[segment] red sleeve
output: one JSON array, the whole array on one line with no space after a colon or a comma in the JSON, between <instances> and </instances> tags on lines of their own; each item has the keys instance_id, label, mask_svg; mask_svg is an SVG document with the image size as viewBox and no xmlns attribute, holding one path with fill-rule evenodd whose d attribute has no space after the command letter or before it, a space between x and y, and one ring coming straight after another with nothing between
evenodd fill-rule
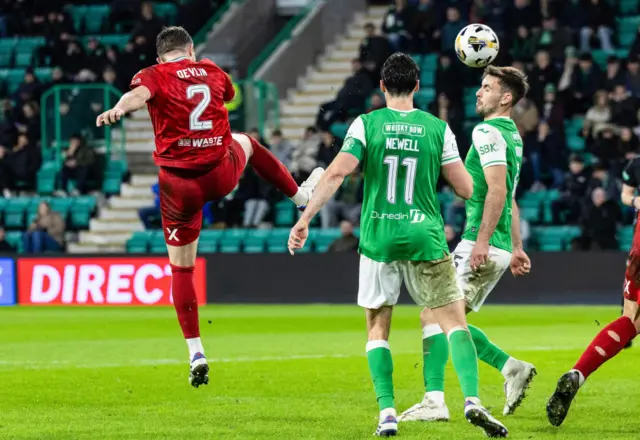
<instances>
[{"instance_id":1,"label":"red sleeve","mask_svg":"<svg viewBox=\"0 0 640 440\"><path fill-rule=\"evenodd\" d=\"M140 86L144 86L150 91L152 99L153 98L158 88L156 80L154 71L150 69L143 69L136 74L131 81L130 86L132 90Z\"/></svg>"},{"instance_id":2,"label":"red sleeve","mask_svg":"<svg viewBox=\"0 0 640 440\"><path fill-rule=\"evenodd\" d=\"M233 84L229 76L225 73L225 89L224 96L223 98L225 102L229 102L233 100L235 96L235 90L233 86Z\"/></svg>"}]
</instances>

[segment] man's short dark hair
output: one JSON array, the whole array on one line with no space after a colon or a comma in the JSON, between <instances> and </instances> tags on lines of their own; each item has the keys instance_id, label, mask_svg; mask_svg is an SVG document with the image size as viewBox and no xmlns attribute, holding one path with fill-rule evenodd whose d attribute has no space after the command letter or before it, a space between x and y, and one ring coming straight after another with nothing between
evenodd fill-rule
<instances>
[{"instance_id":1,"label":"man's short dark hair","mask_svg":"<svg viewBox=\"0 0 640 440\"><path fill-rule=\"evenodd\" d=\"M156 39L156 46L158 55L161 57L169 52L177 50L186 50L188 46L193 45L193 41L190 35L184 28L177 26L171 26L163 29L158 35Z\"/></svg>"},{"instance_id":2,"label":"man's short dark hair","mask_svg":"<svg viewBox=\"0 0 640 440\"><path fill-rule=\"evenodd\" d=\"M393 96L408 96L414 91L418 83L419 77L419 69L416 63L410 56L400 52L396 52L387 59L382 68L381 73L381 78L384 85L389 94Z\"/></svg>"},{"instance_id":3,"label":"man's short dark hair","mask_svg":"<svg viewBox=\"0 0 640 440\"><path fill-rule=\"evenodd\" d=\"M504 67L499 67L490 65L484 70L483 79L488 76L492 76L498 78L498 82L503 91L508 91L512 96L511 106L514 106L528 93L529 87L526 74L522 71L516 68L508 66Z\"/></svg>"}]
</instances>

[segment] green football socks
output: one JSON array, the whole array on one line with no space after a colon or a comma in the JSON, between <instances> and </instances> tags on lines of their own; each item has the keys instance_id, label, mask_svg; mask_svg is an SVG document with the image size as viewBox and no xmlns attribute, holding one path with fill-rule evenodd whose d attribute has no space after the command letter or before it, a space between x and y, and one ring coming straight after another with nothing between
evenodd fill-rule
<instances>
[{"instance_id":1,"label":"green football socks","mask_svg":"<svg viewBox=\"0 0 640 440\"><path fill-rule=\"evenodd\" d=\"M479 397L479 376L476 349L470 334L467 330L461 327L456 327L449 331L448 337L450 345L451 357L465 398L474 397Z\"/></svg>"},{"instance_id":2,"label":"green football socks","mask_svg":"<svg viewBox=\"0 0 640 440\"><path fill-rule=\"evenodd\" d=\"M492 366L501 372L510 356L497 346L491 342L482 330L472 325L468 325L469 331L477 350L478 358L482 361Z\"/></svg>"},{"instance_id":3,"label":"green football socks","mask_svg":"<svg viewBox=\"0 0 640 440\"><path fill-rule=\"evenodd\" d=\"M446 336L438 324L432 325L428 325L423 328L423 338L422 342L423 348L423 373L425 389L427 393L434 392L444 392L444 382L445 368L448 361L449 353L449 343Z\"/></svg>"},{"instance_id":4,"label":"green football socks","mask_svg":"<svg viewBox=\"0 0 640 440\"><path fill-rule=\"evenodd\" d=\"M366 349L367 357L371 375L380 411L389 408L394 408L394 392L392 374L393 376L393 365L392 358L388 341L380 340L376 340L367 342Z\"/></svg>"}]
</instances>

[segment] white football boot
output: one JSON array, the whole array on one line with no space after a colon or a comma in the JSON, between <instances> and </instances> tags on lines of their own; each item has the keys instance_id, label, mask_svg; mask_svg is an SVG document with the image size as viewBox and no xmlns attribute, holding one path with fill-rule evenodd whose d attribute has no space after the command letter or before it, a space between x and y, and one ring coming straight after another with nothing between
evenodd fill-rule
<instances>
[{"instance_id":1,"label":"white football boot","mask_svg":"<svg viewBox=\"0 0 640 440\"><path fill-rule=\"evenodd\" d=\"M423 421L427 422L434 421L449 421L450 419L449 410L444 402L439 402L429 399L426 392L423 401L414 405L402 413L398 418L398 422L415 421Z\"/></svg>"},{"instance_id":2,"label":"white football boot","mask_svg":"<svg viewBox=\"0 0 640 440\"><path fill-rule=\"evenodd\" d=\"M380 412L379 423L375 432L374 435L375 436L385 437L396 436L398 432L398 423L396 415L396 410L392 408L388 408Z\"/></svg>"},{"instance_id":3,"label":"white football boot","mask_svg":"<svg viewBox=\"0 0 640 440\"><path fill-rule=\"evenodd\" d=\"M537 373L534 365L526 362L510 358L503 369L503 374L505 378L504 388L505 394L505 403L503 415L513 414L525 398L526 392L531 382Z\"/></svg>"},{"instance_id":4,"label":"white football boot","mask_svg":"<svg viewBox=\"0 0 640 440\"><path fill-rule=\"evenodd\" d=\"M482 429L485 433L487 437L494 438L504 438L508 437L508 430L503 424L492 416L489 411L485 408L476 400L476 402L468 399L465 403L465 407L464 411L466 420L473 425Z\"/></svg>"}]
</instances>

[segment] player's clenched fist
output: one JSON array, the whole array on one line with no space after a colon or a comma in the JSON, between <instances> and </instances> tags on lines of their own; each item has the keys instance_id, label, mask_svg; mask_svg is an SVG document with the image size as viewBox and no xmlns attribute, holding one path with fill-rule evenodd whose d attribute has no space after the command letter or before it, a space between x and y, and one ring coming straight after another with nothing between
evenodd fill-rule
<instances>
[{"instance_id":1,"label":"player's clenched fist","mask_svg":"<svg viewBox=\"0 0 640 440\"><path fill-rule=\"evenodd\" d=\"M291 255L294 255L295 250L303 248L309 233L308 227L308 223L304 220L300 219L292 229L290 235L288 242L288 248Z\"/></svg>"},{"instance_id":2,"label":"player's clenched fist","mask_svg":"<svg viewBox=\"0 0 640 440\"><path fill-rule=\"evenodd\" d=\"M96 122L97 127L101 127L103 125L111 125L117 122L124 116L125 112L118 108L114 108L107 111L98 116Z\"/></svg>"},{"instance_id":3,"label":"player's clenched fist","mask_svg":"<svg viewBox=\"0 0 640 440\"><path fill-rule=\"evenodd\" d=\"M470 266L473 271L478 271L479 267L483 265L488 261L489 247L488 243L477 241L472 251L470 258Z\"/></svg>"}]
</instances>

